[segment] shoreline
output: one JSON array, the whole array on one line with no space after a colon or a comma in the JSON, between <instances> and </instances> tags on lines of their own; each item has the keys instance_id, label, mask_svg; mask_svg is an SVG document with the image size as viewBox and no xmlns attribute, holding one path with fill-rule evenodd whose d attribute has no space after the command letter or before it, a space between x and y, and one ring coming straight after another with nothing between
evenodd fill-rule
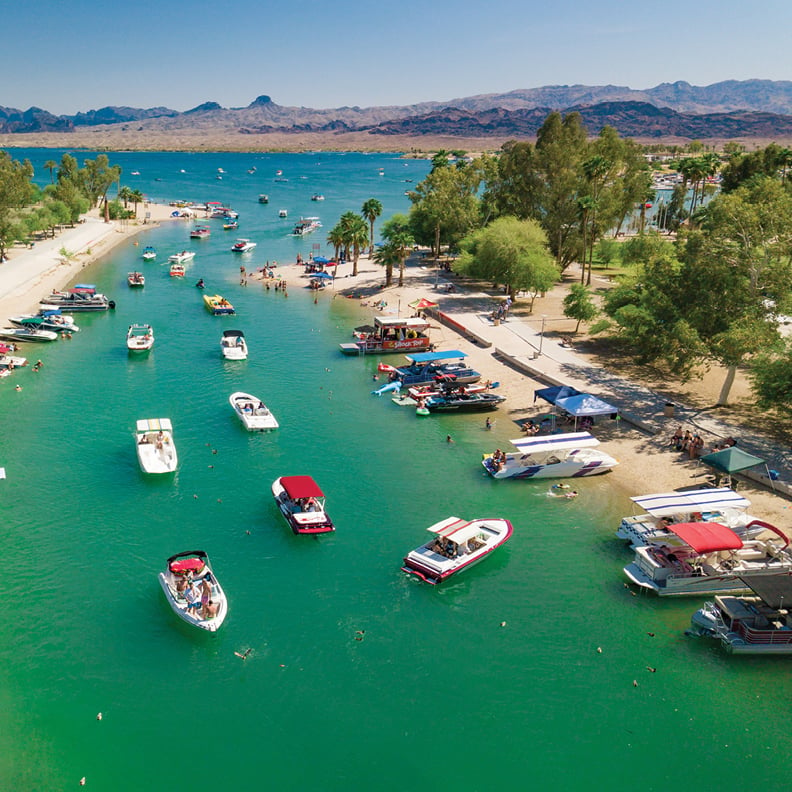
<instances>
[{"instance_id":1,"label":"shoreline","mask_svg":"<svg viewBox=\"0 0 792 792\"><path fill-rule=\"evenodd\" d=\"M485 348L438 321L431 319L431 339L441 349L457 349L467 354L467 362L482 374L482 379L500 383L497 392L508 398L501 410L470 418L483 426L488 414L494 425L487 435L488 451L510 447L510 441L521 436L520 424L525 420L550 412L551 406L535 399L533 392L557 378L575 381L565 374L565 358L571 354L560 345L560 336L572 331L576 322L551 311L550 303L557 306L565 293L563 284L556 284L545 298L536 298L533 314L539 318L545 310L559 337L540 336L539 319L534 329L525 321L513 317L499 329L512 336L511 341L523 347L522 357L534 353L543 344L542 366L550 379L544 380L519 371L494 356L495 346ZM624 515L641 512L628 501L633 496L702 487L708 468L668 448L668 439L683 419L660 416L657 422L664 428L657 435L644 431L624 420L598 419L594 432L605 450L621 463L610 472L592 477L607 483L614 489L612 497L623 502ZM358 261L358 275L352 278L352 263L339 264L336 280L316 298L349 299L358 303L361 324L375 315L408 317L414 312L407 304L425 297L440 304L439 310L458 319L471 320L471 313L461 311L463 299L472 303L483 333L485 326L484 318L498 303L497 298L483 292L473 292L444 273L439 275L433 265L412 257L405 268L404 286L383 288L385 271L364 255ZM789 518L789 502L781 495L742 479L739 491L753 503L748 512L772 523L783 525ZM286 280L290 287L307 285L309 277L305 275L303 265L279 263L274 275ZM385 355L380 359L400 366L404 359L398 355ZM388 304L382 311L374 307L382 300Z\"/></svg>"},{"instance_id":2,"label":"shoreline","mask_svg":"<svg viewBox=\"0 0 792 792\"><path fill-rule=\"evenodd\" d=\"M143 208L151 214L147 222L137 221L104 223L93 210L82 223L28 249L11 249L9 261L0 266L0 310L3 320L14 313L38 310L38 301L52 290L63 289L83 270L138 234L172 219L170 206L151 203ZM485 319L499 298L458 283L446 273L439 274L433 264L413 256L405 269L404 286L384 287L384 271L364 254L358 261L358 275L353 278L351 261L339 265L333 285L314 295L314 299L350 299L357 303L361 324L374 314L406 317L414 313L407 303L426 297L440 304L439 310L465 322L480 322L482 331L492 332ZM623 421L599 421L595 430L605 449L621 463L606 476L615 496L630 510L630 496L699 487L703 482L706 469L666 449L667 439L682 421L670 417L662 423L666 431L653 435ZM495 346L486 349L446 325L431 320L431 339L438 347L466 352L469 363L487 379L500 383L498 392L508 398L504 409L491 414L494 426L488 433L486 451L507 447L521 434L519 425L525 420L551 411L549 405L534 402L534 391L551 381L523 373L494 357ZM543 367L549 377L565 379L564 353L558 340L549 334L540 336L538 320L511 318L497 331L520 349L519 355L535 357L536 350L544 345ZM740 488L753 504L751 512L771 522L782 523L789 518L788 503L782 496L746 482ZM544 310L560 336L576 324L558 313L559 295L565 289L561 282L544 298L537 298L533 316L540 316ZM302 263L278 263L274 277L285 280L290 287L306 288L309 280ZM263 273L248 274L251 281L264 280ZM67 259L59 252L65 248L73 254ZM394 354L393 363L402 364L402 359ZM484 424L484 415L474 419ZM384 308L375 307L384 300Z\"/></svg>"},{"instance_id":3,"label":"shoreline","mask_svg":"<svg viewBox=\"0 0 792 792\"><path fill-rule=\"evenodd\" d=\"M58 232L55 237L37 241L33 248L11 247L8 252L8 260L0 264L0 321L5 322L11 314L38 312L39 300L55 290L62 290L85 268L94 263L137 234L159 227L162 222L170 221L173 208L162 204L146 203L141 208L151 216L144 220L111 221L106 224L96 209L83 216L78 224Z\"/></svg>"}]
</instances>

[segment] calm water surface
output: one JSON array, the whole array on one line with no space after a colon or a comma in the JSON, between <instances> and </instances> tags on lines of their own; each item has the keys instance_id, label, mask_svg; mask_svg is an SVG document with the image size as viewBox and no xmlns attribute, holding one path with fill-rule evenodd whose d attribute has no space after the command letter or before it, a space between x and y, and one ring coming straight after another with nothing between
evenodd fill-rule
<instances>
[{"instance_id":1,"label":"calm water surface","mask_svg":"<svg viewBox=\"0 0 792 792\"><path fill-rule=\"evenodd\" d=\"M71 341L27 350L46 364L38 375L26 370L0 385L0 460L9 475L0 485L6 614L0 642L0 789L72 789L83 775L92 790L164 789L187 782L217 789L349 790L456 789L737 789L745 778L773 790L786 785L785 738L789 736L790 680L786 659L730 659L716 645L683 636L699 600L669 602L630 594L621 571L630 556L612 534L629 505L604 476L581 482L577 501L548 498L546 482L495 482L483 475L479 455L516 434L504 410L489 434L480 415L416 419L412 412L370 395L376 359L344 359L337 346L365 316L356 302L321 293L318 301L295 281L285 297L256 283L239 286L239 269L310 253L341 214L377 196L388 215L409 207L403 191L426 175L429 163L372 155L113 154L128 182L156 199L220 200L241 212L239 232L225 232L216 220L209 240L188 240L188 223L176 223L145 234L81 275L117 301L116 312L78 317L83 331ZM424 540L426 526L449 515L507 517L516 527L511 542L463 577L437 589L407 578L399 569L403 554ZM190 549L206 549L229 596L230 613L219 634L203 634L178 621L164 601L156 576L167 555ZM277 475L312 474L325 490L338 533L320 538L294 537L273 504L269 486ZM141 474L132 443L136 418L171 417L181 464L175 476L158 479ZM273 409L282 428L269 436L245 433L226 400L235 389L257 394ZM123 339L131 322L152 323L158 341L149 356L129 357ZM224 328L242 328L251 349L247 362L223 362L218 345ZM199 278L237 305L236 317L211 317L193 284ZM185 247L198 251L184 282L167 277L166 256ZM300 240L287 236L298 216L320 215L325 231ZM228 250L237 234L259 242L251 256L237 257ZM30 156L44 182L42 163L61 151L30 150L13 156ZM139 267L147 276L144 290L128 290L125 273ZM144 265L138 256L147 243L159 249L159 262ZM253 648L245 662L233 653Z\"/></svg>"}]
</instances>

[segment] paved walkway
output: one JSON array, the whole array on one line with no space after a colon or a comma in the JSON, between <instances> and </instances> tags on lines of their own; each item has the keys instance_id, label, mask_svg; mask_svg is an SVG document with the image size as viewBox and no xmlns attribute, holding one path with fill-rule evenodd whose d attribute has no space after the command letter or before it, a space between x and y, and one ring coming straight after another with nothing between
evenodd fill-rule
<instances>
[{"instance_id":1,"label":"paved walkway","mask_svg":"<svg viewBox=\"0 0 792 792\"><path fill-rule=\"evenodd\" d=\"M792 496L792 452L757 430L746 431L743 427L732 426L702 410L678 403L670 405L665 397L649 389L592 365L558 340L543 334L541 316L527 321L512 316L496 326L486 310L470 310L472 306L493 305L492 296L454 293L445 300L441 289L437 297L442 312L492 346L493 355L540 381L570 385L581 391L590 393L616 406L622 417L648 433L658 435L658 442L665 442L679 425L699 430L708 446L717 439L737 438L739 448L765 460L769 469L777 471L778 483L770 482L761 465L744 474L752 480Z\"/></svg>"}]
</instances>

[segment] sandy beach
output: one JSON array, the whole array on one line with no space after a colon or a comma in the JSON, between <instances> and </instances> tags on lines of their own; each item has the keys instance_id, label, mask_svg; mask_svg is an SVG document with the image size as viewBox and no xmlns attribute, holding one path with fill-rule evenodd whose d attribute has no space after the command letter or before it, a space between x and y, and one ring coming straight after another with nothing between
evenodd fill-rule
<instances>
[{"instance_id":1,"label":"sandy beach","mask_svg":"<svg viewBox=\"0 0 792 792\"><path fill-rule=\"evenodd\" d=\"M0 318L4 323L12 314L37 312L40 299L55 290L60 290L75 280L81 270L113 250L117 246L132 240L134 236L165 221L172 222L173 207L146 202L138 207L139 219L105 222L96 209L83 216L80 223L71 228L64 228L53 237L36 241L32 248L17 245L9 249L6 261L0 264Z\"/></svg>"},{"instance_id":2,"label":"sandy beach","mask_svg":"<svg viewBox=\"0 0 792 792\"><path fill-rule=\"evenodd\" d=\"M424 297L438 303L441 311L494 340L494 347L484 348L449 327L433 320L431 334L438 349L458 349L468 354L470 363L487 379L500 383L498 392L507 397L504 408L493 415L492 448L507 448L509 439L521 436L519 425L527 419L549 412L549 405L534 401L534 391L553 381L576 383L568 377L569 365L581 356L560 343L563 336L574 332L575 322L563 316L562 300L566 290L562 283L536 301L532 313L526 313L526 300L517 302L507 324L493 328L488 317L503 295L472 290L416 255L407 264L404 286L384 289L384 271L366 256L361 257L355 278L350 261L339 265L335 281L318 295L317 299L348 299L359 307L361 324L376 315L411 316L409 303ZM33 249L18 247L10 250L9 261L0 265L0 315L4 320L15 313L35 311L42 296L79 280L80 270L120 245L132 242L135 234L171 219L172 207L149 203L140 209L146 220L104 223L94 212L76 227L63 230L53 239L37 242ZM643 431L630 422L599 420L595 432L607 451L621 462L607 477L627 509L629 496L697 487L705 482L706 468L669 448L668 439L680 423L678 419L654 415L654 432ZM768 490L745 481L740 488L751 501L753 514L785 526L789 501ZM509 348L513 354L537 358L536 368L544 375L532 377L501 362L493 354L494 348ZM286 280L291 290L308 286L303 264L280 262L275 275ZM712 436L704 438L709 445L719 438ZM251 279L263 278L258 272Z\"/></svg>"},{"instance_id":3,"label":"sandy beach","mask_svg":"<svg viewBox=\"0 0 792 792\"><path fill-rule=\"evenodd\" d=\"M495 359L492 348L484 348L437 321L432 321L431 336L438 349L457 349L466 353L470 364L482 373L483 378L499 382L498 392L508 398L502 409L493 414L492 447L508 448L508 440L521 436L520 425L524 420L550 412L550 405L534 399L534 391L554 380L576 384L567 374L568 364L580 355L562 345L561 339L574 331L576 322L563 316L564 284L559 284L545 296L537 298L532 314L525 314L527 300L517 301L513 317L502 327L493 328L488 320L489 313L500 303L502 295L471 290L452 276L439 275L435 267L416 256L408 262L403 286L384 289L384 270L364 255L358 262L358 276L352 277L352 263L340 264L333 287L326 287L318 299L350 299L359 305L361 322L370 321L373 315L413 315L409 303L424 298L437 302L440 310L470 327L472 322L478 322L477 330L496 340L496 346L532 357L542 350L537 366L550 380L531 377ZM599 420L594 431L606 451L619 460L621 464L606 475L614 490L614 497L622 499L629 510L629 496L701 487L710 469L670 448L668 440L682 421L662 415L653 416L656 433L644 432L628 421ZM745 480L740 482L740 491L752 502L751 513L783 526L789 521L789 501L779 494ZM304 288L309 280L300 264L279 264L277 272L290 286ZM720 383L719 372L714 372L707 386L715 392ZM708 445L725 438L701 433ZM541 334L543 314L546 332ZM378 307L381 301L388 303L382 310Z\"/></svg>"}]
</instances>

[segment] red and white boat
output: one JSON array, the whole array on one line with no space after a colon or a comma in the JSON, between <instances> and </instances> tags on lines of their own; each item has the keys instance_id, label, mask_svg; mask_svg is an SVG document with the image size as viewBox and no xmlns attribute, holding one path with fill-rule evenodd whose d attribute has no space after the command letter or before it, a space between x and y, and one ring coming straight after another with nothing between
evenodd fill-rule
<instances>
[{"instance_id":1,"label":"red and white boat","mask_svg":"<svg viewBox=\"0 0 792 792\"><path fill-rule=\"evenodd\" d=\"M208 238L212 232L208 226L197 226L191 230L190 234L190 238L199 239Z\"/></svg>"},{"instance_id":2,"label":"red and white boat","mask_svg":"<svg viewBox=\"0 0 792 792\"><path fill-rule=\"evenodd\" d=\"M129 287L143 287L145 284L145 278L143 274L137 271L128 273L127 279Z\"/></svg>"},{"instance_id":3,"label":"red and white boat","mask_svg":"<svg viewBox=\"0 0 792 792\"><path fill-rule=\"evenodd\" d=\"M335 526L325 510L325 495L311 476L298 476L280 477L272 483L272 492L276 503L295 534L315 534L335 531Z\"/></svg>"},{"instance_id":4,"label":"red and white boat","mask_svg":"<svg viewBox=\"0 0 792 792\"><path fill-rule=\"evenodd\" d=\"M404 559L403 571L416 576L429 583L436 584L476 564L511 537L513 528L508 520L500 518L477 519L468 522L457 517L449 517L427 528L435 537L411 552Z\"/></svg>"}]
</instances>

